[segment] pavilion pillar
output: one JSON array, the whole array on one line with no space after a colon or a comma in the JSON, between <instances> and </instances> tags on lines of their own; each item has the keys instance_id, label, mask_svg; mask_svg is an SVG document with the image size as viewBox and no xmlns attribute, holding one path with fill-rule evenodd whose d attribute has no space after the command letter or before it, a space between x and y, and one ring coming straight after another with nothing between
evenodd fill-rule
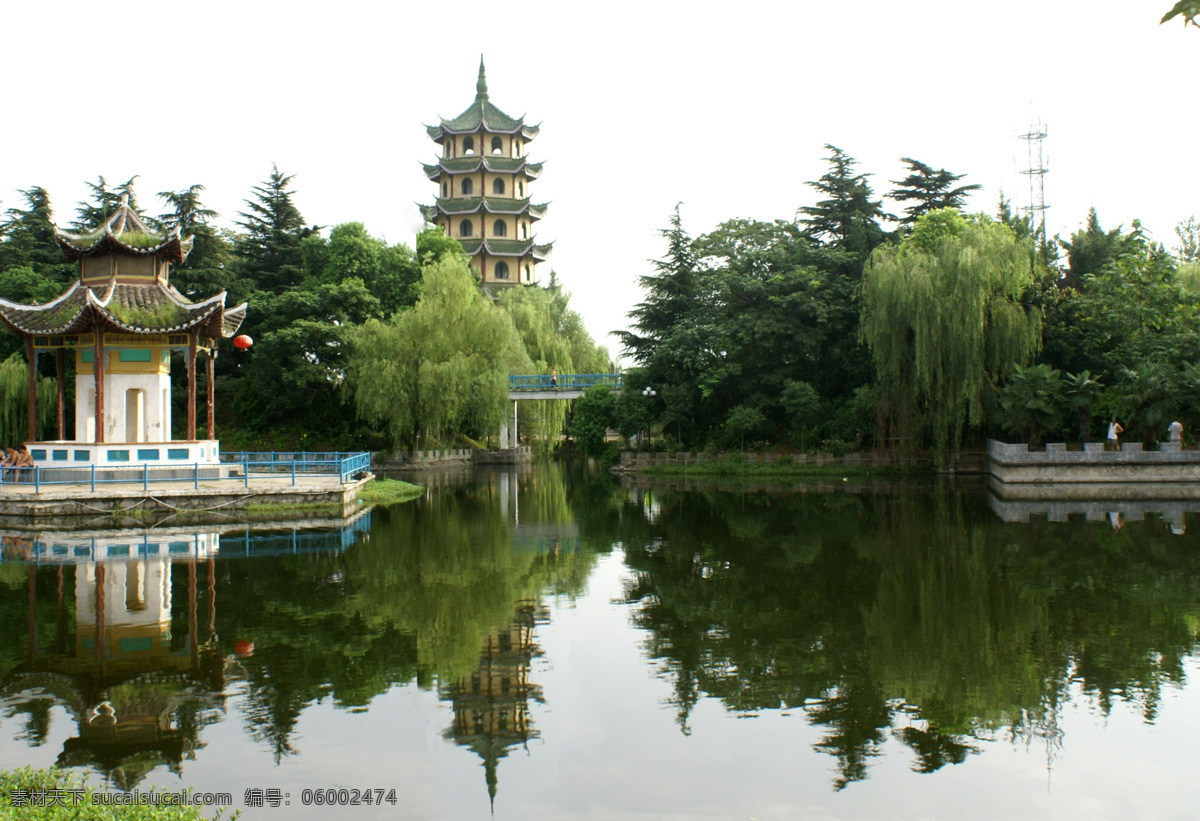
<instances>
[{"instance_id":1,"label":"pavilion pillar","mask_svg":"<svg viewBox=\"0 0 1200 821\"><path fill-rule=\"evenodd\" d=\"M187 441L196 441L196 367L197 345L197 332L194 330L189 333L187 364L187 424L186 437Z\"/></svg>"},{"instance_id":2,"label":"pavilion pillar","mask_svg":"<svg viewBox=\"0 0 1200 821\"><path fill-rule=\"evenodd\" d=\"M26 352L28 367L28 442L36 442L36 353L33 336L29 334L26 338Z\"/></svg>"},{"instance_id":3,"label":"pavilion pillar","mask_svg":"<svg viewBox=\"0 0 1200 821\"><path fill-rule=\"evenodd\" d=\"M206 409L207 439L211 441L215 439L214 410L214 362L216 354L215 340L211 340L208 355L206 359Z\"/></svg>"},{"instance_id":4,"label":"pavilion pillar","mask_svg":"<svg viewBox=\"0 0 1200 821\"><path fill-rule=\"evenodd\" d=\"M57 441L65 441L65 350L60 347L56 352L57 409Z\"/></svg>"},{"instance_id":5,"label":"pavilion pillar","mask_svg":"<svg viewBox=\"0 0 1200 821\"><path fill-rule=\"evenodd\" d=\"M105 426L104 422L105 414L104 390L105 374L104 362L105 352L102 329L97 328L95 332L96 336L94 351L94 377L95 397L94 442L102 445L105 441Z\"/></svg>"}]
</instances>

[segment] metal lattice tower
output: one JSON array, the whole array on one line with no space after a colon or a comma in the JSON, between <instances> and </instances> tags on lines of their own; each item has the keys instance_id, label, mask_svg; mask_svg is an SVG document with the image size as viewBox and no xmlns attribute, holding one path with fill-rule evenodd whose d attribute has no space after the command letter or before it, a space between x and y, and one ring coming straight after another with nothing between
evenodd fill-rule
<instances>
[{"instance_id":1,"label":"metal lattice tower","mask_svg":"<svg viewBox=\"0 0 1200 821\"><path fill-rule=\"evenodd\" d=\"M1048 171L1044 163L1043 141L1047 135L1047 129L1040 124L1031 127L1029 132L1018 137L1027 142L1028 168L1020 173L1029 177L1029 206L1022 209L1028 216L1035 235L1039 237L1043 247L1046 242L1046 211L1048 207L1045 202L1044 179Z\"/></svg>"}]
</instances>

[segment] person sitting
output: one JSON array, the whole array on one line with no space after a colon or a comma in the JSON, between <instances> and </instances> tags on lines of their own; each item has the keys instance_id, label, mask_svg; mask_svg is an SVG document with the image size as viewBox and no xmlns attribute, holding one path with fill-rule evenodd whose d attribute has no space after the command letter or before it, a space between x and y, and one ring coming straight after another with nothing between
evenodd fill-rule
<instances>
[{"instance_id":1,"label":"person sitting","mask_svg":"<svg viewBox=\"0 0 1200 821\"><path fill-rule=\"evenodd\" d=\"M9 455L10 467L13 468L12 475L13 481L20 481L22 474L26 472L20 469L33 467L34 463L26 445L22 445L19 452L15 452L8 450Z\"/></svg>"}]
</instances>

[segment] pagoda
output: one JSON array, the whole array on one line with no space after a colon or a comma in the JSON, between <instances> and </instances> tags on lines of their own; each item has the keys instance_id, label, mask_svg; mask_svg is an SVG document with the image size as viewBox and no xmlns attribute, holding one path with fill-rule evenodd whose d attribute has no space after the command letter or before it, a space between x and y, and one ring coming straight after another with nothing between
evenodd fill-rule
<instances>
[{"instance_id":1,"label":"pagoda","mask_svg":"<svg viewBox=\"0 0 1200 821\"><path fill-rule=\"evenodd\" d=\"M431 139L441 147L441 157L436 164L423 166L430 181L440 184L440 195L433 206L421 206L426 220L460 241L485 290L492 292L498 287L534 283L536 265L547 257L553 244L536 244L532 225L545 215L546 204L532 204L527 189L540 174L543 164L526 162L524 149L539 134L539 126L525 124L523 117L511 118L489 101L484 64L481 56L475 102L456 117L425 128Z\"/></svg>"},{"instance_id":2,"label":"pagoda","mask_svg":"<svg viewBox=\"0 0 1200 821\"><path fill-rule=\"evenodd\" d=\"M193 303L169 284L169 265L183 262L192 248L193 237L182 238L178 228L164 234L151 231L123 197L115 211L96 231L71 234L54 226L54 236L68 259L78 262L78 278L59 297L43 305L23 305L0 299L0 322L24 340L29 371L29 451L36 465L43 467L113 466L130 462L155 464L216 463L219 457L213 418L213 363L218 339L234 335L245 317L246 303L226 310L224 293ZM57 383L57 441L35 442L36 357L44 352L55 356ZM183 442L172 441L170 351L185 351L188 393L186 434ZM207 439L196 438L196 372L199 353L207 355ZM67 354L75 359L75 437L68 441L63 427ZM157 443L177 445L173 447L152 447Z\"/></svg>"}]
</instances>

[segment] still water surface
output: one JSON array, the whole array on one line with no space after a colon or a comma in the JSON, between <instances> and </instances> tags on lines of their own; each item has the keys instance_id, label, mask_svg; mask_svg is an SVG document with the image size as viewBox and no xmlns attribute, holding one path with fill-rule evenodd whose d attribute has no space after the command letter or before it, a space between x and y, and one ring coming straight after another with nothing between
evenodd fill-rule
<instances>
[{"instance_id":1,"label":"still water surface","mask_svg":"<svg viewBox=\"0 0 1200 821\"><path fill-rule=\"evenodd\" d=\"M1200 523L1187 516L1017 521L1023 512L990 501L982 488L813 486L766 491L637 486L552 465L431 478L427 497L327 530L158 529L134 534L42 534L36 542L7 537L0 582L0 767L61 765L78 768L107 789L192 788L231 793L244 818L589 819L1192 818L1200 792L1194 770L1200 727ZM385 798L332 813L308 792L342 788ZM248 807L246 790L263 790L266 807Z\"/></svg>"}]
</instances>

